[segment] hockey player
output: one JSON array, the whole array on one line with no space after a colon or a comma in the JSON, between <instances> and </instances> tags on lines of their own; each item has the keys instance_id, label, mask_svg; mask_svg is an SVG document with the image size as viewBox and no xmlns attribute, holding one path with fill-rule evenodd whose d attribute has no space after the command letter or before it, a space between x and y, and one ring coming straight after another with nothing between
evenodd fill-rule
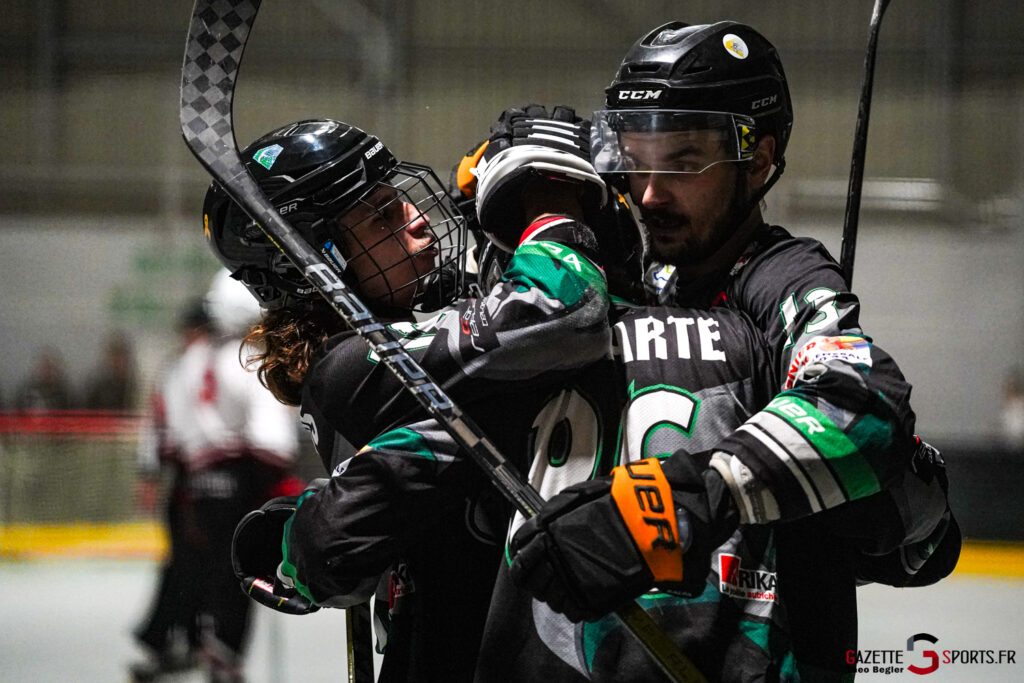
<instances>
[{"instance_id":1,"label":"hockey player","mask_svg":"<svg viewBox=\"0 0 1024 683\"><path fill-rule=\"evenodd\" d=\"M302 498L273 502L241 525L235 539L236 562L252 596L280 610L304 613L317 605L347 606L367 599L385 571L388 605L377 611L391 617L381 680L471 680L509 513L480 514L492 489L439 426L418 416L415 405L390 373L377 365L361 340L341 333L329 338L309 361L280 363L277 367L300 368L301 390L271 384L283 399L300 394L304 413L332 479ZM547 495L594 472L606 474L619 458L614 448L625 387L618 366L609 359L608 296L601 272L591 263L597 249L589 229L571 216L599 214L604 185L576 156L560 154L573 142L529 144L529 134L513 135L512 128L573 129L577 123L570 111L535 109L499 121L485 169L480 168L480 213L500 226L491 231L506 248L516 247L499 281L486 284L486 296L462 301L429 322L392 322L411 352L465 406L503 452L533 466L531 477ZM295 214L337 226L313 238L304 223L296 223L307 239L344 241L351 210L364 197L396 184L388 162L381 171L366 170L360 153L341 160L345 148L374 149L376 139L351 135L346 145L324 134L310 140L326 153L310 158L286 128L253 144L244 155L259 158L267 146L281 147L271 172L290 179L275 186L266 172L252 168L263 187L277 187L276 204L296 205ZM752 396L752 385L766 386L765 359L757 334L743 316L726 311L694 321L676 320L683 332L671 346L678 355L692 332L696 368L690 386L705 403L699 433L714 434L716 422L737 425L768 398ZM253 233L241 244L226 200L208 203L207 222L215 248L241 279L253 283L261 299L274 307L262 336L270 360L270 320L294 319L293 329L309 331L301 321L320 301L293 279L272 280L276 252ZM669 388L637 385L646 405L659 404ZM509 624L522 624L524 601L508 594ZM330 183L347 173L363 179L344 194ZM393 249L415 219L391 223ZM530 218L553 208L564 212L531 223ZM672 429L649 443L666 449ZM319 196L327 208L309 207L308 196ZM349 444L368 443L354 458ZM341 254L355 265L359 252Z\"/></svg>"},{"instance_id":2,"label":"hockey player","mask_svg":"<svg viewBox=\"0 0 1024 683\"><path fill-rule=\"evenodd\" d=\"M305 612L319 605L342 607L366 601L381 582L384 604L375 616L387 625L381 681L469 680L501 552L502 525L489 529L488 501L496 495L474 465L459 457L444 429L421 416L417 403L357 337L350 332L216 184L210 190L204 213L210 241L222 261L268 308L262 327L249 338L261 347L261 375L280 400L297 404L331 478L302 496L267 505L238 527L234 541L236 567L253 597L282 611ZM339 121L319 120L292 123L261 138L242 153L258 182L302 236L343 270L343 276L457 400L475 404L474 417L502 450L529 432L534 413L520 408L544 398L544 383L555 383L559 373L607 356L610 337L604 279L586 255L594 247L591 232L564 218L537 223L512 262L508 279L483 298L463 300L418 324L411 313L456 301L456 287L464 245L464 221L429 168L397 161L378 139ZM604 184L589 170L595 189Z\"/></svg>"},{"instance_id":3,"label":"hockey player","mask_svg":"<svg viewBox=\"0 0 1024 683\"><path fill-rule=\"evenodd\" d=\"M147 658L129 666L134 683L156 680L163 675L193 668L199 665L200 640L198 610L195 587L194 562L191 558L188 525L188 482L184 466L173 449L162 447L158 433L163 432L166 420L161 393L158 388L151 397L150 414L139 443L140 487L139 497L147 512L153 512L160 497L161 479L169 480L163 514L165 533L168 539L168 553L162 565L151 605L144 619L133 632L134 638L146 650ZM209 344L211 322L202 301L199 297L184 309L179 319L180 349L176 349L176 357L180 357L192 344Z\"/></svg>"},{"instance_id":4,"label":"hockey player","mask_svg":"<svg viewBox=\"0 0 1024 683\"><path fill-rule=\"evenodd\" d=\"M260 312L248 292L222 270L214 279L203 305L210 319L211 334L195 338L168 371L159 389L160 412L156 429L158 456L182 469L181 500L177 501L179 522L174 561L177 567L176 586L184 591L174 597L191 619L198 615L202 653L213 681L242 681L243 655L250 623L251 602L238 591L231 564L230 543L236 524L246 513L268 499L295 490L289 473L297 450L297 412L277 402L241 364L241 339ZM135 670L141 680L153 680L160 670L143 671Z\"/></svg>"},{"instance_id":5,"label":"hockey player","mask_svg":"<svg viewBox=\"0 0 1024 683\"><path fill-rule=\"evenodd\" d=\"M705 570L712 565L714 589L744 605L747 645L729 651L702 649L700 630L711 633L720 626L713 610L693 624L695 646L688 651L712 679L743 680L761 677L841 679L851 672L844 653L856 647L856 587L858 580L879 580L896 585L932 582L951 572L959 549L959 534L945 507L941 463L933 449L915 446L908 385L893 362L859 327L859 304L823 245L762 222L760 201L781 174L793 118L788 89L776 49L751 27L731 22L691 27L676 21L649 32L631 48L607 93L607 109L594 114L592 152L596 170L630 195L641 213L653 259L674 269L658 300L663 304L730 308L747 313L764 332L771 347L775 398L701 458L682 452L662 463L652 459L616 470L614 478L575 486L559 495L514 538L512 574L538 597L575 620L595 618L656 585L701 600L706 597ZM715 546L738 531L742 537L770 532L763 559L754 568ZM644 518L630 501L637 482L653 485L643 495L672 500L675 511L652 520L656 533L644 530ZM777 661L776 618L783 613L793 652Z\"/></svg>"},{"instance_id":6,"label":"hockey player","mask_svg":"<svg viewBox=\"0 0 1024 683\"><path fill-rule=\"evenodd\" d=\"M301 612L320 604L343 607L366 599L390 563L388 614L394 617L387 639L382 680L469 680L501 546L478 541L486 515L465 513L466 498L477 508L490 487L460 455L451 438L435 424L415 418L415 405L358 339L336 334L311 360L283 362L263 368L310 368L289 378L301 379L302 391L269 381L282 398L298 395L326 465L335 472L329 484L303 497L269 504L240 527L234 543L238 564L253 596L279 609ZM594 473L607 473L620 457L614 447L626 384L618 367L607 358L610 334L604 280L590 261L596 249L587 227L564 215L535 222L520 244L519 232L542 208L561 208L574 215L598 214L603 185L591 172L542 145L529 145L530 132L575 125L564 111L552 122L540 108L507 116L492 137L492 153L480 174L479 204L500 244L517 247L503 278L482 299L463 301L431 322L394 324L415 356L459 399L469 399L474 418L508 455L532 456L531 478L547 496ZM675 449L679 442L709 445L767 401L767 353L744 315L725 311L686 317L693 312L660 308L623 314L623 358L675 363L693 355L680 387L668 387L655 372L634 372L631 436L653 449ZM392 181L389 171L374 183L359 154L337 160L347 146L326 136L292 139L287 128L250 146L245 156L259 158L267 147L280 147L271 172L288 176L275 185L268 174L254 167L257 180L281 193L272 199L309 223L296 222L308 238L344 243L352 206ZM239 277L252 283L261 298L275 306L261 335L265 338L287 318L303 339L310 328L300 320L320 301L277 264L280 258L226 199L208 202L207 221L214 246ZM544 643L524 641L531 603L504 589L495 599L496 610L513 629L513 654L552 654ZM417 222L395 221L364 259L349 250L340 254L351 263L371 263L380 248L398 249L403 230ZM544 668L525 668L487 647L485 670L520 679ZM320 191L347 174L365 179L346 197ZM592 190L565 198L565 183L548 176L574 175ZM661 405L689 410L691 419L679 426L658 411ZM672 361L663 358L662 320L678 330L671 340ZM376 140L351 137L347 143L359 151L376 148ZM616 652L615 637L592 640L602 653ZM328 151L311 159L297 143L306 143ZM307 196L318 196L327 208L308 206ZM370 443L354 458L349 443ZM327 222L317 239L307 225ZM574 627L563 620L554 627L571 633ZM270 341L264 341L266 359L274 358Z\"/></svg>"},{"instance_id":7,"label":"hockey player","mask_svg":"<svg viewBox=\"0 0 1024 683\"><path fill-rule=\"evenodd\" d=\"M393 527L389 528L386 524L382 529L379 518L391 516L391 509L417 511L421 515L424 508L431 509L431 503L444 500L444 496L438 496L432 492L430 496L421 496L418 501L412 498L406 501L399 497L395 500L384 494L383 499L388 501L388 505L377 504L373 510L379 514L347 515L353 518L358 518L359 524L354 525L350 524L348 529L342 529L339 536L330 536L339 532L335 530L330 532L327 539L319 540L314 539L312 545L330 546L335 554L329 571L323 576L316 577L316 581L312 581L304 587L307 597L318 596L317 601L330 605L332 600L336 604L346 604L346 601L352 600L352 595L358 595L366 590L366 586L358 586L359 581L373 581L375 577L372 567L374 563L379 563L382 555L386 557L395 554L397 548L408 547L408 538L402 538L402 530L396 531ZM445 457L437 458L438 455L445 456L449 459L456 457L453 452L445 450L445 435L441 432L437 431L436 427L432 430L424 429L424 425L414 425L415 429L407 430L396 440L394 435L389 435L390 443L385 440L379 443L387 443L388 448L382 449L371 449L363 454L371 456L364 459L358 458L352 459L351 464L347 463L339 470L339 476L332 479L332 488L339 480L338 489L345 490L346 483L350 487L359 479L344 479L350 475L352 464L365 464L367 468L372 466L368 463L376 457L379 465L381 455L389 455L391 461L387 467L394 467L396 460L395 455L412 446L411 450L412 454L432 453L434 457L433 461L420 457L416 459L403 461L399 458L396 462L416 463L418 468L427 465L431 468L436 467L431 462L445 462ZM566 425L573 425L573 419L587 414L587 410L580 411L581 407L585 406L586 401L572 400L574 395L571 391L554 395L563 397L546 405L555 405L556 407L548 411L542 416L538 413L539 423L550 426L557 425L557 429L545 431L540 429L539 433L544 434L546 439L554 437L554 443L561 443L564 447L566 436ZM318 524L305 524L310 527L324 529L332 526L336 515L340 518L346 517L340 514L345 509L337 507L339 503L343 505L347 503L356 507L364 507L361 502L352 496L351 491L349 496L337 496L338 500L333 505L311 504L307 507L300 506L300 510L304 509L310 514L307 519L316 519ZM358 544L351 546L351 541L346 541L351 547L346 550L342 547L346 544L339 542L335 544L330 539L351 539L353 530L359 528L360 523L364 529L374 529L374 534L364 534L363 538L373 538L380 539L369 546L365 546L365 539L362 545ZM366 482L382 475L379 471L366 472L358 468L362 475L367 475L363 481L365 489L371 491L371 496L382 497L373 486L365 486ZM592 455L582 475L578 472L572 476L577 479L596 469L600 472L606 469L608 460L604 460L601 468L595 467ZM586 362L586 346L579 343L586 341L585 337L576 336L572 338L574 350L582 351L581 356L582 360ZM365 562L354 563L347 565L343 562L343 558L350 555L357 549L361 550L361 557ZM496 380L507 379L511 373L507 366L503 368L500 362L494 368L502 371L492 377ZM711 329L711 325L706 321L714 316L710 313L705 319L705 334L700 337L705 340L713 340L714 335ZM506 395L504 405L515 405L518 409L525 404L517 401L519 396ZM421 534L423 527L415 524L410 526L407 533L411 535ZM652 336L649 329L645 339L645 343L653 343L657 349L657 334ZM432 631L421 628L417 636L422 639L425 635L430 636L437 635ZM412 669L425 676L429 676L430 669L421 666ZM276 561L268 568L264 566L264 574L268 571L272 579L275 572ZM679 317L675 324L682 325L682 329L686 330L685 313ZM446 367L451 372L452 362L445 363L443 357L439 366L443 371ZM302 574L303 570L293 567L289 571L295 576ZM314 574L319 570L316 566L304 568L307 573L307 579L311 569ZM416 337L423 336L413 331L408 338L415 343ZM365 390L372 385L368 382L361 382L358 387ZM713 434L713 430L705 429L698 430L698 434ZM294 500L286 510L288 517L295 507ZM470 322L464 329L466 334L475 335L470 333L473 326ZM422 435L425 431L430 437L422 440L417 440L416 435ZM346 369L356 367L351 362L338 367ZM637 408L642 404L650 406L651 402L637 401ZM550 445L551 441L544 441L542 452ZM420 516L411 513L411 519L421 521ZM542 343L540 347L542 351L549 351L550 347L546 346ZM482 364L478 357L476 365L480 368L487 367ZM377 378L381 380L387 380L387 372ZM591 424L608 424L599 420L594 420ZM548 491L548 493L559 490L560 486L556 486ZM317 581L321 585L316 589L311 585ZM391 399L381 404L386 405L394 403ZM515 242L514 237L510 240L506 239L506 244ZM716 315L726 316L730 314L726 312L721 312ZM304 515L299 513L295 519L303 519ZM508 429L507 433L515 434L515 429ZM511 417L507 414L500 416L506 420ZM281 596L274 596L273 601L279 601ZM323 438L323 430L317 429L320 434L320 438ZM407 652L406 647L398 650L398 652ZM551 462L557 462L560 458L551 458ZM703 413L707 415L714 415L714 411ZM429 563L420 565L420 567L430 567ZM439 549L435 547L431 549L436 554ZM575 435L577 431L573 430L567 433ZM295 534L289 534L289 538L295 539ZM436 371L428 365L432 372L437 376ZM719 392L724 396L728 396L728 392ZM466 320L473 321L475 317L471 316ZM714 343L709 346L715 351L721 351L714 349ZM486 377L486 373L480 373L480 377ZM646 398L653 398L655 394L653 393ZM585 446L580 449L580 451L587 451ZM436 483L437 479L431 479L431 483ZM451 343L441 346L442 350ZM385 392L384 397L393 395ZM766 363L762 364L761 368L767 367ZM425 487L433 490L435 486ZM502 183L493 183L500 187ZM396 542L396 533L400 534ZM426 626L421 620L420 626ZM453 664L449 658L449 667ZM348 395L343 391L338 393ZM461 614L457 609L455 614ZM488 323L495 323L491 319ZM323 497L329 501L330 497ZM396 652L392 648L389 652ZM530 393L537 394L536 390ZM496 176L497 178L501 178L500 174ZM756 359L756 354L751 355ZM714 372L709 376L714 377ZM415 472L415 467L410 471ZM351 474L356 477L356 472ZM278 531L278 539L281 531ZM739 335L738 340L743 338ZM575 361L580 359L569 359ZM543 343L544 338L540 337ZM378 413L377 418L382 414ZM431 343L431 348L435 348ZM736 356L731 356L734 360ZM709 368L714 366L709 364ZM338 438L335 434L333 438ZM349 511L354 512L354 508ZM511 424L507 426L515 426Z\"/></svg>"}]
</instances>

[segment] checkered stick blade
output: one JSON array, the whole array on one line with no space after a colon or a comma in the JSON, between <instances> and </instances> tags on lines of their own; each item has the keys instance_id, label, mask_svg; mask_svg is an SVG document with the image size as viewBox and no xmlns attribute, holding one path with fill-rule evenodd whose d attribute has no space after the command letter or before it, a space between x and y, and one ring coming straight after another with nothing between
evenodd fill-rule
<instances>
[{"instance_id":1,"label":"checkered stick blade","mask_svg":"<svg viewBox=\"0 0 1024 683\"><path fill-rule=\"evenodd\" d=\"M260 5L260 0L195 0L182 68L180 123L186 144L204 167L245 210L261 225L271 225L281 220L244 167L239 156L233 130L232 109L235 83L248 37Z\"/></svg>"},{"instance_id":2,"label":"checkered stick blade","mask_svg":"<svg viewBox=\"0 0 1024 683\"><path fill-rule=\"evenodd\" d=\"M259 6L259 0L197 0L194 7L185 52L182 74L180 119L182 131L187 144L203 165L218 179L230 174L238 164L232 121L232 106L235 83L247 39Z\"/></svg>"}]
</instances>

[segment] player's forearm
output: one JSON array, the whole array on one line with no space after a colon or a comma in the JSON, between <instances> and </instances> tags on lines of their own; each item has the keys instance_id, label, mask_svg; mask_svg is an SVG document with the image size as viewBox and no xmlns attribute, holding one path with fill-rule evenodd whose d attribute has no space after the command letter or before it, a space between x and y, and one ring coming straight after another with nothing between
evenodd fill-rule
<instances>
[{"instance_id":1,"label":"player's forearm","mask_svg":"<svg viewBox=\"0 0 1024 683\"><path fill-rule=\"evenodd\" d=\"M440 517L447 507L464 501L472 474L454 462L448 452L439 452L437 439L424 438L427 427L420 430L398 429L383 435L339 467L327 485L302 501L293 517L287 538L288 560L295 568L296 577L319 605L336 606L358 603L373 591L377 578L415 542L421 542L424 534L434 533Z\"/></svg>"},{"instance_id":2,"label":"player's forearm","mask_svg":"<svg viewBox=\"0 0 1024 683\"><path fill-rule=\"evenodd\" d=\"M608 316L610 303L605 276L593 261L596 242L588 227L571 219L553 216L535 222L525 233L505 271L503 280L481 298L463 301L457 309L438 324L438 334L422 358L423 367L439 380L454 372L468 380L486 380L489 384L472 388L474 395L490 390L500 394L501 386L490 382L508 380L523 381L554 371L580 368L609 353L611 332Z\"/></svg>"},{"instance_id":3,"label":"player's forearm","mask_svg":"<svg viewBox=\"0 0 1024 683\"><path fill-rule=\"evenodd\" d=\"M893 379L896 375L874 368L888 380L881 382L865 379L870 373L866 368L833 367L779 395L721 443L711 464L726 480L738 501L745 523L760 523L797 519L870 497L901 483L913 450L913 415L906 402L910 386Z\"/></svg>"}]
</instances>

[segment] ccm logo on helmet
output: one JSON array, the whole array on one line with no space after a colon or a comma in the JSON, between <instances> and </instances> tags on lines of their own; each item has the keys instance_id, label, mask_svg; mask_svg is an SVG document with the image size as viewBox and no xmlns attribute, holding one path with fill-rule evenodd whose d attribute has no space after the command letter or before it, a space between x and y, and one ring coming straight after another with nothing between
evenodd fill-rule
<instances>
[{"instance_id":1,"label":"ccm logo on helmet","mask_svg":"<svg viewBox=\"0 0 1024 683\"><path fill-rule=\"evenodd\" d=\"M771 105L776 103L778 98L778 94L776 94L751 102L751 109L754 110L760 109Z\"/></svg>"},{"instance_id":2,"label":"ccm logo on helmet","mask_svg":"<svg viewBox=\"0 0 1024 683\"><path fill-rule=\"evenodd\" d=\"M620 90L617 97L621 100L645 101L659 98L663 91L661 90Z\"/></svg>"}]
</instances>

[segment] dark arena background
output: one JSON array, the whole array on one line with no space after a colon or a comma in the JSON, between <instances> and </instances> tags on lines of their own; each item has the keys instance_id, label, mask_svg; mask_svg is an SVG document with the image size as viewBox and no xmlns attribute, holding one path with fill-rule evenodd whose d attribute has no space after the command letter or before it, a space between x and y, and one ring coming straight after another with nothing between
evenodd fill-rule
<instances>
[{"instance_id":1,"label":"dark arena background","mask_svg":"<svg viewBox=\"0 0 1024 683\"><path fill-rule=\"evenodd\" d=\"M138 652L131 634L146 610L167 544L160 511L168 483L146 477L148 397L179 344L177 322L185 304L204 293L218 266L203 241L200 208L209 178L183 144L178 125L180 69L192 0L156 4L129 0L4 0L0 36L2 155L0 170L0 584L0 681L123 681ZM1024 141L1024 6L1016 0L977 3L891 0L879 39L853 288L863 303L862 326L895 357L912 384L918 432L942 451L950 471L951 497L967 541L954 575L930 588L900 590L878 586L860 588L860 680L915 679L905 667L926 662L907 640L930 633L941 663L926 681L1024 681L1024 644L1018 624L1024 597ZM697 24L728 18L751 24L776 43L786 67L796 114L786 173L767 198L767 220L821 240L838 260L871 0L624 2L597 0L486 2L264 0L236 90L234 119L240 147L277 123L328 115L374 130L400 158L431 164L442 178L506 106L531 102L572 104L583 115L597 108L625 50L642 33L674 18ZM335 609L293 619L259 609L245 670L251 682L341 680L345 662L344 613ZM63 377L64 399L32 401L33 379ZM297 475L318 477L320 465L308 445L298 458Z\"/></svg>"}]
</instances>

